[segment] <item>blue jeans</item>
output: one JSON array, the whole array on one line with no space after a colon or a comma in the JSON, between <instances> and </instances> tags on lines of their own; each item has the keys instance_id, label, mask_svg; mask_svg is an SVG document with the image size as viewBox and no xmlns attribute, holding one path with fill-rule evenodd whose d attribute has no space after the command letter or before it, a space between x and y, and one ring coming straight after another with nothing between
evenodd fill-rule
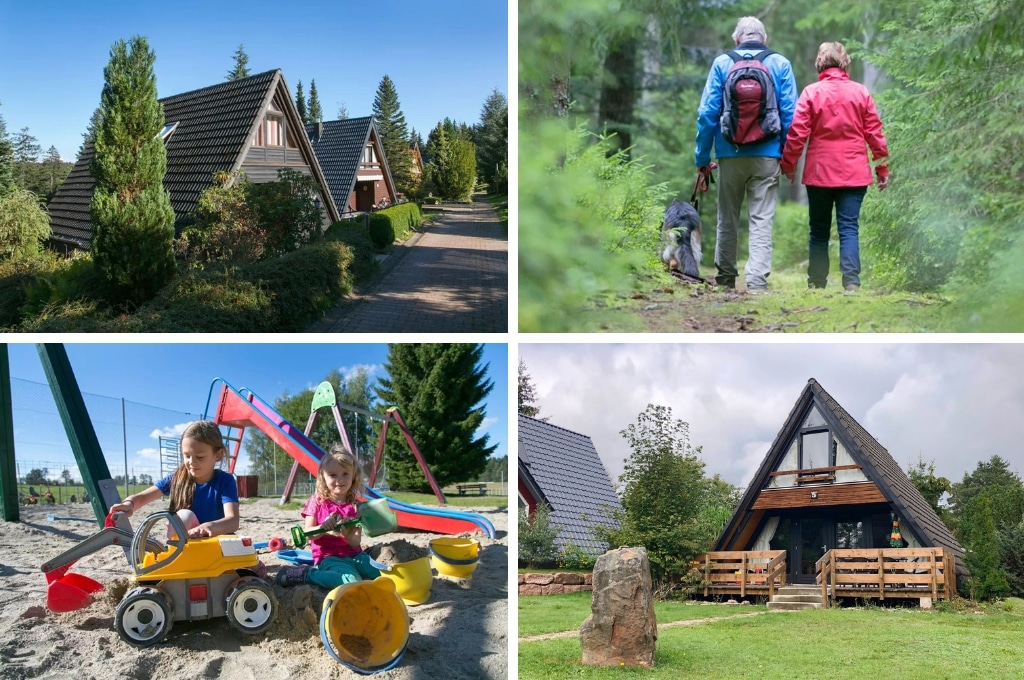
<instances>
[{"instance_id":1,"label":"blue jeans","mask_svg":"<svg viewBox=\"0 0 1024 680\"><path fill-rule=\"evenodd\" d=\"M319 564L309 569L306 573L306 582L331 590L345 583L349 583L367 579L373 579L380 576L380 572L370 564L370 557L363 551L355 556L346 558L331 556L323 558Z\"/></svg>"},{"instance_id":2,"label":"blue jeans","mask_svg":"<svg viewBox=\"0 0 1024 680\"><path fill-rule=\"evenodd\" d=\"M843 286L860 285L859 232L859 212L868 187L852 187L830 188L807 186L809 210L809 252L808 285L813 288L825 288L829 270L828 248L831 230L833 206L835 210L839 242L840 268Z\"/></svg>"}]
</instances>

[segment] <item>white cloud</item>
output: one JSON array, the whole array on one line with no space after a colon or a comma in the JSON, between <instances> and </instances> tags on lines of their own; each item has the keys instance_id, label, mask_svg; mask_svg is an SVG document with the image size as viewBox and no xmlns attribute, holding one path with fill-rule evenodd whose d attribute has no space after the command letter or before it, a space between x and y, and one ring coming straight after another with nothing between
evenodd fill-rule
<instances>
[{"instance_id":1,"label":"white cloud","mask_svg":"<svg viewBox=\"0 0 1024 680\"><path fill-rule=\"evenodd\" d=\"M168 438L180 438L185 428L189 425L191 421L187 422L181 423L168 427L155 429L151 431L149 436L151 439Z\"/></svg>"},{"instance_id":2,"label":"white cloud","mask_svg":"<svg viewBox=\"0 0 1024 680\"><path fill-rule=\"evenodd\" d=\"M361 371L365 371L370 378L383 373L383 367L379 364L357 364L350 366L343 366L338 369L343 379L347 381Z\"/></svg>"}]
</instances>

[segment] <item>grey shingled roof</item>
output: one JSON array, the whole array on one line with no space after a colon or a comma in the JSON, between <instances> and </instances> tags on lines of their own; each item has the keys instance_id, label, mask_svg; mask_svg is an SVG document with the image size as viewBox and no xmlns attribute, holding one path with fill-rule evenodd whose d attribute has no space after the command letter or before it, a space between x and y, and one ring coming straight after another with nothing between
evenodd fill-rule
<instances>
[{"instance_id":1,"label":"grey shingled roof","mask_svg":"<svg viewBox=\"0 0 1024 680\"><path fill-rule=\"evenodd\" d=\"M371 116L307 124L306 131L324 174L336 205L344 212L354 187L363 151L371 136L371 130L376 137L376 129ZM382 167L388 188L393 186L388 165L382 148L378 147L380 154Z\"/></svg>"},{"instance_id":2,"label":"grey shingled roof","mask_svg":"<svg viewBox=\"0 0 1024 680\"><path fill-rule=\"evenodd\" d=\"M769 451L745 492L740 504L715 547L716 551L724 548L741 524L749 518L753 504L765 484L769 474L775 470L812 404L816 405L830 428L856 462L861 464L867 477L875 483L893 506L901 519L926 546L940 546L950 550L956 557L958 572L963 572L964 549L885 448L852 417L813 377L808 382L772 444Z\"/></svg>"},{"instance_id":3,"label":"grey shingled roof","mask_svg":"<svg viewBox=\"0 0 1024 680\"><path fill-rule=\"evenodd\" d=\"M276 69L242 79L230 81L161 99L166 123L179 123L166 141L167 165L164 186L169 192L176 218L175 228L177 233L189 223L201 193L213 184L213 172L234 171L241 166L243 153L247 148L261 116L283 78L280 70ZM88 249L93 239L89 207L95 182L88 169L95 151L89 144L48 207L54 239ZM314 178L319 175L319 168L312 167ZM301 149L305 144L300 135L298 143Z\"/></svg>"},{"instance_id":4,"label":"grey shingled roof","mask_svg":"<svg viewBox=\"0 0 1024 680\"><path fill-rule=\"evenodd\" d=\"M562 527L556 542L561 548L571 541L573 545L593 554L600 554L607 550L607 545L596 541L592 530L594 526L610 524L608 517L609 511L621 509L620 502L605 468L590 438L584 435L527 416L519 415L518 453L519 465L539 488L551 509L552 523Z\"/></svg>"}]
</instances>

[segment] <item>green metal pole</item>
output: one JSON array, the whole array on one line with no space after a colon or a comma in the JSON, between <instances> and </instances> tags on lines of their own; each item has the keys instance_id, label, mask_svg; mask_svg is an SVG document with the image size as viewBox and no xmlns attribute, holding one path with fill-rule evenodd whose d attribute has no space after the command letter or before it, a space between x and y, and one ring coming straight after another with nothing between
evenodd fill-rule
<instances>
[{"instance_id":1,"label":"green metal pole","mask_svg":"<svg viewBox=\"0 0 1024 680\"><path fill-rule=\"evenodd\" d=\"M13 408L8 350L6 344L1 344L0 349L0 492L3 520L16 523L20 519L19 497L13 431Z\"/></svg>"},{"instance_id":2,"label":"green metal pole","mask_svg":"<svg viewBox=\"0 0 1024 680\"><path fill-rule=\"evenodd\" d=\"M116 488L112 484L109 470L84 403L82 395L72 370L65 348L62 344L38 344L37 348L51 389L86 488L90 495L92 506L98 522L102 525L110 503L119 501Z\"/></svg>"}]
</instances>

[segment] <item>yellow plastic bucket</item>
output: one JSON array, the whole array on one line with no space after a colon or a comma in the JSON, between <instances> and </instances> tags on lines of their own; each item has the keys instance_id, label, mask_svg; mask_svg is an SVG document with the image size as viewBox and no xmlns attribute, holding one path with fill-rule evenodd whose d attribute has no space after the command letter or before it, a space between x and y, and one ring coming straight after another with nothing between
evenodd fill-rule
<instances>
[{"instance_id":1,"label":"yellow plastic bucket","mask_svg":"<svg viewBox=\"0 0 1024 680\"><path fill-rule=\"evenodd\" d=\"M397 593L394 581L384 576L370 581L361 581L342 585L330 592L325 599L320 621L321 638L329 654L338 662L360 673L369 674L390 669L399 663L405 651L409 636L409 615L404 603Z\"/></svg>"},{"instance_id":2,"label":"yellow plastic bucket","mask_svg":"<svg viewBox=\"0 0 1024 680\"><path fill-rule=\"evenodd\" d=\"M429 600L432 583L432 575L429 558L423 557L412 561L396 564L386 570L381 570L381 575L391 580L395 583L397 593L406 605L418 605L423 604Z\"/></svg>"},{"instance_id":3,"label":"yellow plastic bucket","mask_svg":"<svg viewBox=\"0 0 1024 680\"><path fill-rule=\"evenodd\" d=\"M470 578L477 565L479 554L479 542L470 538L442 537L430 541L431 560L433 567L442 575L454 578L466 579Z\"/></svg>"}]
</instances>

